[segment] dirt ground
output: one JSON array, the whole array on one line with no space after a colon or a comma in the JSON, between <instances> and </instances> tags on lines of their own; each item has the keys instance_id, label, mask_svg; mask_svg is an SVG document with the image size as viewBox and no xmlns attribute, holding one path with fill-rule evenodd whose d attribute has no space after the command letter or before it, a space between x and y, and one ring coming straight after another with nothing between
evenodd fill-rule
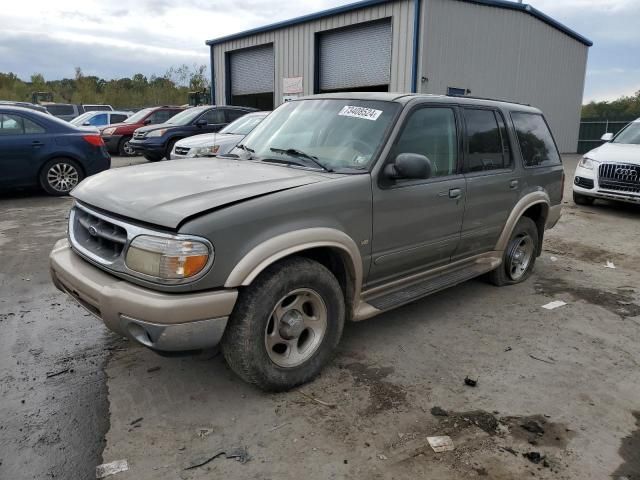
<instances>
[{"instance_id":1,"label":"dirt ground","mask_svg":"<svg viewBox=\"0 0 640 480\"><path fill-rule=\"evenodd\" d=\"M368 321L347 325L338 355L316 381L288 393L265 394L239 381L219 357L162 357L110 333L51 286L45 261L54 239L63 235L69 200L17 194L0 198L0 479L44 478L89 479L98 463L127 459L129 470L110 477L116 479L293 478L324 479L452 479L482 477L493 479L640 479L640 252L638 248L640 208L601 202L592 207L576 207L570 199L568 182L564 214L558 226L548 234L533 277L524 284L499 289L476 279ZM455 445L454 451L434 454L426 437L449 434ZM577 156L564 157L568 180L572 178ZM556 299L568 304L551 311L540 307ZM477 381L475 388L464 384L465 376Z\"/></svg>"}]
</instances>

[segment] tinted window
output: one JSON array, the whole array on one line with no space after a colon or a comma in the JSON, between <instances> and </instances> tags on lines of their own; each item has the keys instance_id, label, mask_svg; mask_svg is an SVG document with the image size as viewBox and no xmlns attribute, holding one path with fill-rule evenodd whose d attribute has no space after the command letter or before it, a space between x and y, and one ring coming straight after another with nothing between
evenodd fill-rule
<instances>
[{"instance_id":1,"label":"tinted window","mask_svg":"<svg viewBox=\"0 0 640 480\"><path fill-rule=\"evenodd\" d=\"M150 115L148 118L151 124L165 123L166 121L177 113L176 111L160 110Z\"/></svg>"},{"instance_id":2,"label":"tinted window","mask_svg":"<svg viewBox=\"0 0 640 480\"><path fill-rule=\"evenodd\" d=\"M446 176L456 173L457 159L457 142L456 127L454 111L449 108L423 108L412 112L393 150L395 156L401 153L416 153L428 157L432 165L432 176Z\"/></svg>"},{"instance_id":3,"label":"tinted window","mask_svg":"<svg viewBox=\"0 0 640 480\"><path fill-rule=\"evenodd\" d=\"M218 124L225 123L224 111L219 109L213 109L206 112L201 118L206 120L208 124Z\"/></svg>"},{"instance_id":4,"label":"tinted window","mask_svg":"<svg viewBox=\"0 0 640 480\"><path fill-rule=\"evenodd\" d=\"M83 108L85 112L94 111L109 111L113 109L108 106L104 105L84 105Z\"/></svg>"},{"instance_id":5,"label":"tinted window","mask_svg":"<svg viewBox=\"0 0 640 480\"><path fill-rule=\"evenodd\" d=\"M45 133L45 129L39 125L26 118L23 118L23 121L25 134L36 134Z\"/></svg>"},{"instance_id":6,"label":"tinted window","mask_svg":"<svg viewBox=\"0 0 640 480\"><path fill-rule=\"evenodd\" d=\"M464 114L466 129L466 170L470 172L481 171L505 168L508 166L508 155L505 151L506 147L506 141L503 145L503 136L499 127L497 118L495 112L490 110L469 109L465 109ZM501 130L504 131L504 123Z\"/></svg>"},{"instance_id":7,"label":"tinted window","mask_svg":"<svg viewBox=\"0 0 640 480\"><path fill-rule=\"evenodd\" d=\"M247 114L248 112L240 110L227 110L226 113L226 118L228 123L232 122L241 117Z\"/></svg>"},{"instance_id":8,"label":"tinted window","mask_svg":"<svg viewBox=\"0 0 640 480\"><path fill-rule=\"evenodd\" d=\"M521 113L511 113L516 131L525 166L530 167L560 164L561 160L549 129L544 119L541 114Z\"/></svg>"},{"instance_id":9,"label":"tinted window","mask_svg":"<svg viewBox=\"0 0 640 480\"><path fill-rule=\"evenodd\" d=\"M75 110L73 105L46 105L46 109L53 115L75 115Z\"/></svg>"},{"instance_id":10,"label":"tinted window","mask_svg":"<svg viewBox=\"0 0 640 480\"><path fill-rule=\"evenodd\" d=\"M110 123L119 123L124 121L125 119L126 121L127 116L122 114L112 114L111 116Z\"/></svg>"},{"instance_id":11,"label":"tinted window","mask_svg":"<svg viewBox=\"0 0 640 480\"><path fill-rule=\"evenodd\" d=\"M92 118L88 120L88 123L93 126L100 126L108 124L108 115L106 114L99 114L92 117Z\"/></svg>"}]
</instances>

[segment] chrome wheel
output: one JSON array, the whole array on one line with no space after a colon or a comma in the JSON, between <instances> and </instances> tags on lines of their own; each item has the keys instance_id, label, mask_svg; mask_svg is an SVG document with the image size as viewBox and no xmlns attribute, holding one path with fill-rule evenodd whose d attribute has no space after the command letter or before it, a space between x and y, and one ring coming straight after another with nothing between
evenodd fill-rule
<instances>
[{"instance_id":1,"label":"chrome wheel","mask_svg":"<svg viewBox=\"0 0 640 480\"><path fill-rule=\"evenodd\" d=\"M123 145L123 152L128 156L132 156L135 154L135 150L131 147L129 141L125 141Z\"/></svg>"},{"instance_id":2,"label":"chrome wheel","mask_svg":"<svg viewBox=\"0 0 640 480\"><path fill-rule=\"evenodd\" d=\"M321 296L313 290L304 288L292 291L278 301L271 314L265 330L265 346L270 359L278 366L286 368L296 367L311 358L321 344L327 329L327 308Z\"/></svg>"},{"instance_id":3,"label":"chrome wheel","mask_svg":"<svg viewBox=\"0 0 640 480\"><path fill-rule=\"evenodd\" d=\"M50 187L56 191L65 193L70 191L79 183L79 174L76 168L72 165L68 163L56 163L50 167L47 173L47 181Z\"/></svg>"},{"instance_id":4,"label":"chrome wheel","mask_svg":"<svg viewBox=\"0 0 640 480\"><path fill-rule=\"evenodd\" d=\"M512 281L517 281L525 275L530 265L534 255L534 242L530 235L526 233L514 239L509 253L508 272Z\"/></svg>"}]
</instances>

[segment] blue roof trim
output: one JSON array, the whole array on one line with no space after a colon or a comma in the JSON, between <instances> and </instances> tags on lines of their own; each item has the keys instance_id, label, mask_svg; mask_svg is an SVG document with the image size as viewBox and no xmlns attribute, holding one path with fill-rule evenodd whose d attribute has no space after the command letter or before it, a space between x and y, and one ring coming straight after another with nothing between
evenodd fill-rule
<instances>
[{"instance_id":1,"label":"blue roof trim","mask_svg":"<svg viewBox=\"0 0 640 480\"><path fill-rule=\"evenodd\" d=\"M326 17L381 4L388 3L394 0L364 0L311 14L310 14L238 33L206 41L207 45L211 46L256 34L263 33L319 19ZM520 11L527 13L589 47L593 45L592 41L531 6L526 4L503 0L459 0L464 2L513 10Z\"/></svg>"}]
</instances>

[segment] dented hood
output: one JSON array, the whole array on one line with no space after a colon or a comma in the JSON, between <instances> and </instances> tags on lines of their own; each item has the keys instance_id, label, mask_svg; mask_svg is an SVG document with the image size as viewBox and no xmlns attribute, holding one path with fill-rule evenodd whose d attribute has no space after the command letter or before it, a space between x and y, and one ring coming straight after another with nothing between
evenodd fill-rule
<instances>
[{"instance_id":1,"label":"dented hood","mask_svg":"<svg viewBox=\"0 0 640 480\"><path fill-rule=\"evenodd\" d=\"M161 162L114 169L89 177L73 190L72 196L82 202L109 212L148 223L174 229L185 219L194 215L232 203L275 192L302 186L331 178L321 173L244 160L213 158L196 158L185 160Z\"/></svg>"}]
</instances>

